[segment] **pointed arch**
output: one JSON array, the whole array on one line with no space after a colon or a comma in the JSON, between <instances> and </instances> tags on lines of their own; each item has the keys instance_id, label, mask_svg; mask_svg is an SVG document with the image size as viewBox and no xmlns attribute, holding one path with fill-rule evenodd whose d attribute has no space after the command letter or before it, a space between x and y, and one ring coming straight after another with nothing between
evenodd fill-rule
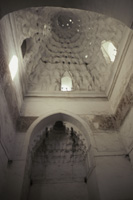
<instances>
[{"instance_id":1,"label":"pointed arch","mask_svg":"<svg viewBox=\"0 0 133 200\"><path fill-rule=\"evenodd\" d=\"M23 155L25 158L25 165L23 182L22 189L22 200L26 199L28 194L28 189L30 185L30 171L32 164L32 150L33 144L39 134L41 130L46 130L46 127L49 127L55 124L55 122L60 121L66 122L70 123L79 130L81 134L83 134L86 141L87 147L88 156L87 158L89 161L89 169L90 169L88 173L92 173L92 171L95 167L95 165L92 147L91 144L91 137L90 139L91 130L87 123L82 119L78 116L69 112L67 112L63 110L60 110L52 112L45 114L34 121L32 125L29 128L26 134Z\"/></svg>"}]
</instances>

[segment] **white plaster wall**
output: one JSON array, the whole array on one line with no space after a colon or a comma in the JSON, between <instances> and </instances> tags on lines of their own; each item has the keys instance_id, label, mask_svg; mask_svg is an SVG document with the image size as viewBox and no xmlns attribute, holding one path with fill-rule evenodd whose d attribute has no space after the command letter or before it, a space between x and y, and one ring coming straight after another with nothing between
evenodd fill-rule
<instances>
[{"instance_id":1,"label":"white plaster wall","mask_svg":"<svg viewBox=\"0 0 133 200\"><path fill-rule=\"evenodd\" d=\"M3 50L5 54L5 58L7 63L7 65L9 64L13 56L15 55L19 58L19 53L15 43L15 36L13 34L13 29L11 25L11 21L9 17L9 15L6 16L1 19L0 23L0 27L1 31L0 34L2 39L3 45ZM20 59L18 59L18 70L15 77L13 81L13 85L16 91L17 97L17 102L19 110L20 110L23 100L22 90L21 83L20 71L19 70L21 62ZM9 67L8 66L4 66L7 67Z\"/></svg>"},{"instance_id":2,"label":"white plaster wall","mask_svg":"<svg viewBox=\"0 0 133 200\"><path fill-rule=\"evenodd\" d=\"M7 182L7 172L8 160L12 160L13 156L13 151L14 142L15 132L12 120L9 112L7 103L2 89L0 85L0 197L1 195L3 200L3 194L4 186Z\"/></svg>"},{"instance_id":3,"label":"white plaster wall","mask_svg":"<svg viewBox=\"0 0 133 200\"><path fill-rule=\"evenodd\" d=\"M106 131L92 132L91 137L92 144L94 151L96 166L95 168L96 172L96 176L98 183L98 187L100 194L100 196L101 200L132 200L133 198L133 190L132 192L133 184L133 172L130 160L129 159L126 155L127 152L123 141L119 132L120 131L112 131L110 130ZM88 179L88 184L91 184L91 179ZM126 120L128 120L127 127L129 127L129 119ZM129 116L130 120L131 123L131 116ZM133 128L130 128L130 133L132 129Z\"/></svg>"},{"instance_id":4,"label":"white plaster wall","mask_svg":"<svg viewBox=\"0 0 133 200\"><path fill-rule=\"evenodd\" d=\"M21 198L21 192L23 180L24 169L25 165L25 161L23 160L13 160L12 164L8 166L8 170L6 172L6 185L5 183L2 196L2 200L12 200L12 199L16 200L20 200Z\"/></svg>"},{"instance_id":5,"label":"white plaster wall","mask_svg":"<svg viewBox=\"0 0 133 200\"><path fill-rule=\"evenodd\" d=\"M12 156L12 150L14 142L15 131L11 117L9 112L7 103L2 89L0 85L0 139L5 149L6 153L10 160Z\"/></svg>"},{"instance_id":6,"label":"white plaster wall","mask_svg":"<svg viewBox=\"0 0 133 200\"><path fill-rule=\"evenodd\" d=\"M0 143L0 199L2 199L3 187L4 183L5 185L6 172L7 162L7 158L4 151L2 146L1 145Z\"/></svg>"},{"instance_id":7,"label":"white plaster wall","mask_svg":"<svg viewBox=\"0 0 133 200\"><path fill-rule=\"evenodd\" d=\"M122 137L123 141L123 142L125 145L127 151L127 155L130 157L128 157L130 160L133 167L133 106L132 108L125 119L120 129L120 133Z\"/></svg>"},{"instance_id":8,"label":"white plaster wall","mask_svg":"<svg viewBox=\"0 0 133 200\"><path fill-rule=\"evenodd\" d=\"M99 190L98 181L97 183L96 171L94 167L90 174L87 181L88 194L89 200L101 200Z\"/></svg>"},{"instance_id":9,"label":"white plaster wall","mask_svg":"<svg viewBox=\"0 0 133 200\"><path fill-rule=\"evenodd\" d=\"M12 148L13 153L12 154L12 160L13 160L11 164L8 164L8 160L6 158L6 162L5 165L2 166L6 167L0 171L2 173L0 174L5 174L4 179L4 181L2 189L2 200L8 200L12 199L16 200L20 200L21 196L21 192L23 180L24 171L25 167L25 157L23 156L22 155L24 141L25 135L26 134L22 132L22 133L17 132L15 136L14 141ZM1 184L1 181L0 182Z\"/></svg>"},{"instance_id":10,"label":"white plaster wall","mask_svg":"<svg viewBox=\"0 0 133 200\"><path fill-rule=\"evenodd\" d=\"M130 155L130 160L133 167L133 150L132 150L129 155Z\"/></svg>"},{"instance_id":11,"label":"white plaster wall","mask_svg":"<svg viewBox=\"0 0 133 200\"><path fill-rule=\"evenodd\" d=\"M101 200L129 200L133 199L133 190L132 192L133 184L133 172L131 164L128 157L126 157L126 149L123 143L123 141L119 132L117 131L113 131L110 130L106 131L92 132L91 137L92 144L94 151L96 166L95 168L96 172L96 176L98 183L98 187L100 194L100 196ZM93 179L88 179L88 183L89 185L93 183Z\"/></svg>"},{"instance_id":12,"label":"white plaster wall","mask_svg":"<svg viewBox=\"0 0 133 200\"><path fill-rule=\"evenodd\" d=\"M132 200L133 198L133 171L131 167L131 164L128 159L123 156L110 156L106 157L96 157L96 171L97 175L98 183L100 194L102 200Z\"/></svg>"},{"instance_id":13,"label":"white plaster wall","mask_svg":"<svg viewBox=\"0 0 133 200\"><path fill-rule=\"evenodd\" d=\"M10 21L7 15L0 21L0 36L3 43L1 46L0 56L1 60L1 67L5 68L6 73L2 71L1 72L0 94L0 195L0 199L7 200L7 197L10 188L9 185L9 173L12 169L10 168L12 164L7 161L12 160L13 160L13 153L15 137L15 121L18 114L18 110L16 109L17 105L19 109L20 109L22 101L22 97L19 79L17 75L12 85L11 80L11 79L8 73L8 65L13 55L17 55L17 51L16 50L12 32ZM17 102L16 100L16 95L14 91L14 87L16 89L18 96ZM12 187L13 183L11 183Z\"/></svg>"},{"instance_id":14,"label":"white plaster wall","mask_svg":"<svg viewBox=\"0 0 133 200\"><path fill-rule=\"evenodd\" d=\"M129 151L133 148L133 108L132 108L125 119L120 129L120 133L122 137L124 143L128 152Z\"/></svg>"},{"instance_id":15,"label":"white plaster wall","mask_svg":"<svg viewBox=\"0 0 133 200\"><path fill-rule=\"evenodd\" d=\"M20 159L21 158L22 160L22 153L24 146L24 142L26 134L25 132L17 132L15 136L15 139L13 151L13 159L16 160Z\"/></svg>"},{"instance_id":16,"label":"white plaster wall","mask_svg":"<svg viewBox=\"0 0 133 200\"><path fill-rule=\"evenodd\" d=\"M39 116L45 114L43 113L47 113L55 111L58 109L59 110L63 110L74 113L75 114L110 114L111 111L110 106L108 101L103 101L100 99L95 99L73 98L49 98L45 97L39 98L30 98L26 97L24 100L24 102L21 111L21 115L24 116Z\"/></svg>"},{"instance_id":17,"label":"white plaster wall","mask_svg":"<svg viewBox=\"0 0 133 200\"><path fill-rule=\"evenodd\" d=\"M120 135L119 136L119 132L115 131L111 131L111 130L109 131L101 131L93 132L91 135L92 143L94 150L94 152L95 156L100 155L121 155L126 154L126 150Z\"/></svg>"},{"instance_id":18,"label":"white plaster wall","mask_svg":"<svg viewBox=\"0 0 133 200\"><path fill-rule=\"evenodd\" d=\"M76 183L65 183L47 184L37 184L32 186L30 192L29 200L44 200L42 199L51 200L62 200L79 200L83 199L84 200L88 200L87 184L78 182Z\"/></svg>"}]
</instances>

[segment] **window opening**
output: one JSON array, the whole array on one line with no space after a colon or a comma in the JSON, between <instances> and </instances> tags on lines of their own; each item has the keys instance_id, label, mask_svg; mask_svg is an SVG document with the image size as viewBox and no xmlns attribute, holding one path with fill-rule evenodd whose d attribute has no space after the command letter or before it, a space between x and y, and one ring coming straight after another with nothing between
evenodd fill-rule
<instances>
[{"instance_id":1,"label":"window opening","mask_svg":"<svg viewBox=\"0 0 133 200\"><path fill-rule=\"evenodd\" d=\"M114 63L115 59L117 53L117 49L116 48L111 41L109 41L103 40L101 43L101 49L104 57L109 64L111 60L112 63L113 61Z\"/></svg>"},{"instance_id":2,"label":"window opening","mask_svg":"<svg viewBox=\"0 0 133 200\"><path fill-rule=\"evenodd\" d=\"M71 91L72 89L72 80L70 74L67 72L66 71L61 79L61 91Z\"/></svg>"}]
</instances>

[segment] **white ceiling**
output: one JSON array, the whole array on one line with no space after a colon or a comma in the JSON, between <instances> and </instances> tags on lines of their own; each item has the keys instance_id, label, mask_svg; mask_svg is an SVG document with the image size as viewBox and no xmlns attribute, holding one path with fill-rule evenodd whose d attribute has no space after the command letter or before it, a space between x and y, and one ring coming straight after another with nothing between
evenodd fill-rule
<instances>
[{"instance_id":1,"label":"white ceiling","mask_svg":"<svg viewBox=\"0 0 133 200\"><path fill-rule=\"evenodd\" d=\"M45 7L47 8L31 8L15 12L17 30L19 37L19 45L23 47L24 58L23 59L24 65L26 69L28 93L44 93L57 92L61 93L61 80L67 72L72 81L73 87L71 93L80 92L84 92L87 94L92 93L96 95L106 95L111 86L111 82L117 71L117 67L115 63L119 54L123 37L124 37L125 25L119 21L109 17L97 13L86 11L72 9L54 8ZM114 62L105 58L101 50L101 44L104 40L112 42L117 50L117 55Z\"/></svg>"}]
</instances>

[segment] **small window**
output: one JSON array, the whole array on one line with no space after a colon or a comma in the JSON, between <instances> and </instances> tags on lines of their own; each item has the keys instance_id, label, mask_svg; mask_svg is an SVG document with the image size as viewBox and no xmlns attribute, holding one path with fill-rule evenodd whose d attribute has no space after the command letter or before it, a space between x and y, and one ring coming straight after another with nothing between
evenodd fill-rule
<instances>
[{"instance_id":1,"label":"small window","mask_svg":"<svg viewBox=\"0 0 133 200\"><path fill-rule=\"evenodd\" d=\"M14 80L15 77L17 73L18 69L18 59L16 55L13 55L13 56L10 61L9 66L9 68L12 80Z\"/></svg>"},{"instance_id":2,"label":"small window","mask_svg":"<svg viewBox=\"0 0 133 200\"><path fill-rule=\"evenodd\" d=\"M21 48L23 59L26 53L26 40L24 40L21 46Z\"/></svg>"},{"instance_id":3,"label":"small window","mask_svg":"<svg viewBox=\"0 0 133 200\"><path fill-rule=\"evenodd\" d=\"M71 91L72 89L72 80L70 74L67 72L66 71L61 79L61 91Z\"/></svg>"},{"instance_id":4,"label":"small window","mask_svg":"<svg viewBox=\"0 0 133 200\"><path fill-rule=\"evenodd\" d=\"M114 46L112 42L104 40L101 42L101 49L104 57L109 64L111 60L111 62L114 62L117 52L117 50L115 46Z\"/></svg>"},{"instance_id":5,"label":"small window","mask_svg":"<svg viewBox=\"0 0 133 200\"><path fill-rule=\"evenodd\" d=\"M23 58L25 58L23 57L27 54L25 53L29 53L31 50L34 44L33 39L32 38L28 38L24 40L21 46L21 50Z\"/></svg>"}]
</instances>

